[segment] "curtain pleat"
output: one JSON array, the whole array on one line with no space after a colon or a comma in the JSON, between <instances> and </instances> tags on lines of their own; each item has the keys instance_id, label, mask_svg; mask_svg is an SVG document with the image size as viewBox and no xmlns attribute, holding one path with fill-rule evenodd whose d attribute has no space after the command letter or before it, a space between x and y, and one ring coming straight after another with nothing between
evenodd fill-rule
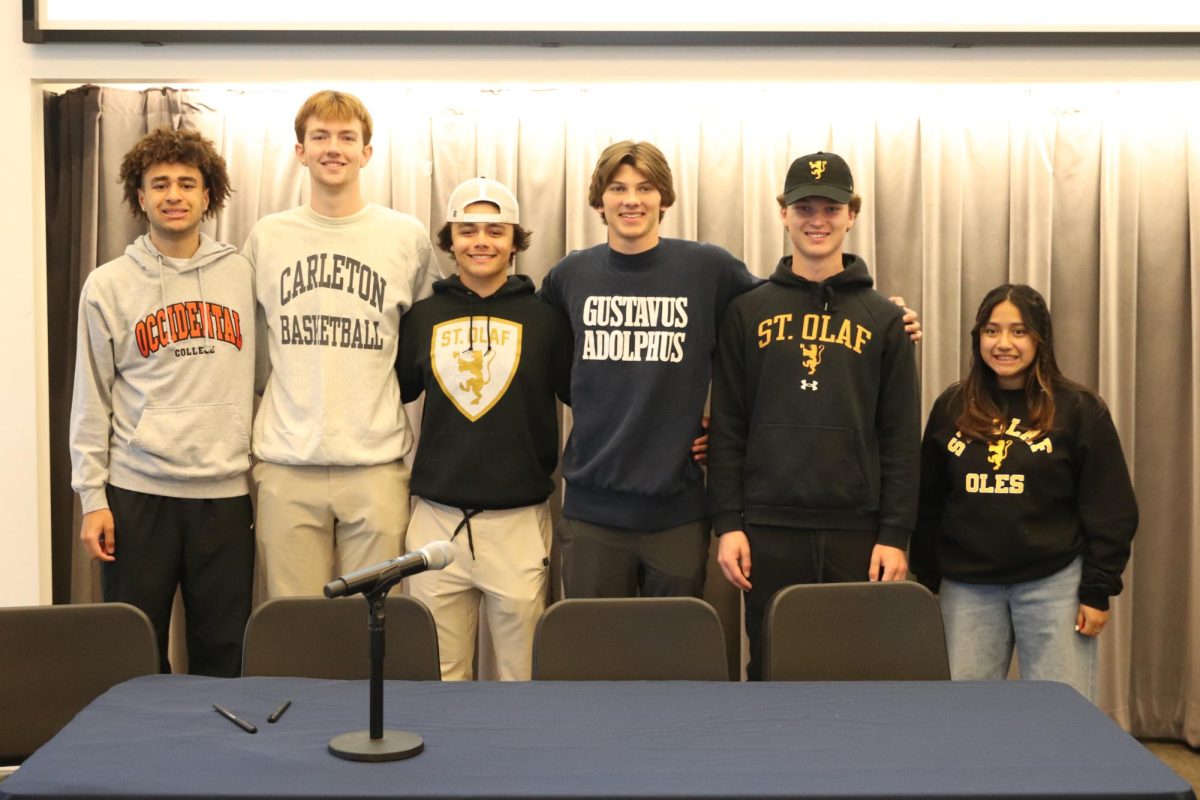
<instances>
[{"instance_id":1,"label":"curtain pleat","mask_svg":"<svg viewBox=\"0 0 1200 800\"><path fill-rule=\"evenodd\" d=\"M1125 593L1115 600L1113 621L1102 640L1101 706L1138 735L1180 737L1200 746L1200 636L1200 504L1195 466L1200 459L1200 407L1195 384L1200 368L1200 259L1193 250L1200 224L1200 88L1189 83L1165 88L811 85L782 82L763 86L673 86L656 93L609 87L488 89L373 85L359 92L375 117L374 156L362 175L367 198L413 214L434 232L442 225L449 193L459 181L479 173L514 187L534 245L518 258L518 270L539 281L563 253L605 240L605 228L586 200L592 168L603 146L619 138L649 139L662 149L672 165L678 197L663 224L664 234L715 242L743 259L754 273L766 277L787 248L775 199L792 158L821 149L838 151L850 161L865 205L847 245L867 260L882 292L902 295L921 312L927 337L919 348L923 409L966 368L974 312L985 291L1004 281L1029 282L1047 295L1054 313L1058 361L1068 376L1099 390L1113 411L1143 510ZM62 498L68 497L65 436L78 288L89 269L116 256L142 230L122 202L116 171L121 156L146 131L160 123L196 128L220 144L236 189L225 211L205 229L240 247L257 218L307 201L307 178L296 160L293 116L304 97L291 89L244 91L155 89L144 92L90 87L47 99L47 213L49 237L55 598L92 596L90 565L62 568L63 553L79 553Z\"/></svg>"}]
</instances>

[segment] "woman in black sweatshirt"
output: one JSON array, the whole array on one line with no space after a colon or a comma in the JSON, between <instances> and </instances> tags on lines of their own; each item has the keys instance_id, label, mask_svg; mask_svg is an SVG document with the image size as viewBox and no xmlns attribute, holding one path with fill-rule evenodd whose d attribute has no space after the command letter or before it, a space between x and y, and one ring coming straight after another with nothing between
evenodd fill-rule
<instances>
[{"instance_id":1,"label":"woman in black sweatshirt","mask_svg":"<svg viewBox=\"0 0 1200 800\"><path fill-rule=\"evenodd\" d=\"M1098 395L1062 376L1054 356L1051 318L1043 296L1029 286L1005 284L989 292L980 306L973 329L969 376L949 387L934 403L923 439L920 505L910 564L920 582L940 595L953 679L1001 679L1006 675L1015 644L1023 679L1063 681L1095 700L1096 640L1109 618L1109 598L1119 593L1137 521L1137 507L1124 456L1108 409Z\"/></svg>"}]
</instances>

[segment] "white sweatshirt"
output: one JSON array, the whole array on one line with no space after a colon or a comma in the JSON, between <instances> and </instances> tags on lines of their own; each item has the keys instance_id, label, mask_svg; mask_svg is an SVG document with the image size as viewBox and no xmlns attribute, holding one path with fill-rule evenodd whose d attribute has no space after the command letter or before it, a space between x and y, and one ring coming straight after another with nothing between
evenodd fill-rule
<instances>
[{"instance_id":1,"label":"white sweatshirt","mask_svg":"<svg viewBox=\"0 0 1200 800\"><path fill-rule=\"evenodd\" d=\"M398 460L411 448L412 438L402 406L395 369L400 318L414 302L431 294L433 282L440 277L433 250L423 225L413 217L371 203L351 216L336 218L320 216L307 205L260 219L242 251L254 268L261 333L269 359L269 373L259 378L263 396L254 423L254 454L264 461L295 465L372 465Z\"/></svg>"},{"instance_id":2,"label":"white sweatshirt","mask_svg":"<svg viewBox=\"0 0 1200 800\"><path fill-rule=\"evenodd\" d=\"M247 494L254 369L254 308L251 266L229 245L218 243L202 234L200 247L190 260L167 259L143 235L127 248L124 255L93 270L82 288L70 433L73 489L80 494L84 513L108 507L104 488L110 484L129 490L171 497L198 498L232 497Z\"/></svg>"}]
</instances>

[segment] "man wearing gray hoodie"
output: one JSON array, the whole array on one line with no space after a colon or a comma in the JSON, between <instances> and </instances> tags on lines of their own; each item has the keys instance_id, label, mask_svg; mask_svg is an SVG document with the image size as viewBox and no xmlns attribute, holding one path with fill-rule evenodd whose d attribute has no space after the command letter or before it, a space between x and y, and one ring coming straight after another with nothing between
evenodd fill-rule
<instances>
[{"instance_id":1,"label":"man wearing gray hoodie","mask_svg":"<svg viewBox=\"0 0 1200 800\"><path fill-rule=\"evenodd\" d=\"M70 436L74 485L82 500L81 538L89 554L102 563L103 599L133 604L148 614L158 637L161 670L168 672L167 637L173 597L180 587L186 611L189 672L230 678L240 673L242 634L251 609L254 538L248 477L254 370L254 302L251 266L229 246L200 233L201 220L219 212L230 192L225 163L209 141L196 132L161 128L144 137L125 157L120 172L131 213L146 220L150 230L127 248L124 255L93 270L82 288Z\"/></svg>"}]
</instances>

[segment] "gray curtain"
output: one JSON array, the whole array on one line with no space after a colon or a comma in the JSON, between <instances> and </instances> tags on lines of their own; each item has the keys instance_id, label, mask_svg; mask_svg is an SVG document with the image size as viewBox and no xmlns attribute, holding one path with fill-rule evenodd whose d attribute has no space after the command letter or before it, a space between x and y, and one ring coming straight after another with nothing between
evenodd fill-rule
<instances>
[{"instance_id":1,"label":"gray curtain","mask_svg":"<svg viewBox=\"0 0 1200 800\"><path fill-rule=\"evenodd\" d=\"M832 148L848 158L866 203L848 246L868 261L883 292L902 295L922 313L927 336L920 349L924 409L966 364L973 311L986 290L1006 280L1029 282L1047 295L1056 321L1059 362L1070 376L1098 390L1111 406L1134 478L1143 516L1125 586L1102 642L1101 707L1137 735L1182 738L1200 746L1200 607L1200 506L1195 469L1200 457L1200 347L1200 266L1191 246L1200 234L1200 128L1200 92L1189 83L1155 88L955 86L823 87L784 83L766 86L682 86L652 94L606 87L486 90L375 85L358 91L376 118L375 155L363 175L369 199L412 213L436 231L450 190L462 179L482 173L515 187L534 246L519 258L518 269L538 280L566 251L604 240L603 227L586 203L586 185L599 150L616 138L649 139L661 146L673 166L678 199L664 221L664 233L722 244L765 277L785 248L774 199L792 156ZM78 286L88 270L118 254L140 230L120 201L114 174L121 155L148 129L164 123L199 129L216 141L228 160L237 192L209 232L240 247L258 217L306 201L306 183L293 155L292 117L304 96L293 91L149 91L85 88L47 99L48 205L50 260L52 423L56 599L94 594L66 512L65 432ZM709 583L728 630L737 621L736 597L719 577ZM59 586L66 552L74 554L69 590Z\"/></svg>"}]
</instances>

